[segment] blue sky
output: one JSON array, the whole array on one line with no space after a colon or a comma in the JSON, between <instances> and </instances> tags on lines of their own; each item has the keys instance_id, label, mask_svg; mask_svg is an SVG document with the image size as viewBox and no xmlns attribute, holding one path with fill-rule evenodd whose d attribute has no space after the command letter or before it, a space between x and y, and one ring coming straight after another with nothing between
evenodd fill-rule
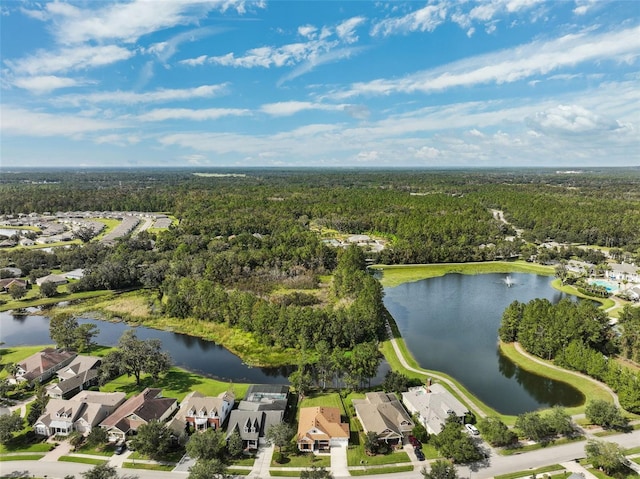
<instances>
[{"instance_id":1,"label":"blue sky","mask_svg":"<svg viewBox=\"0 0 640 479\"><path fill-rule=\"evenodd\" d=\"M2 167L241 167L248 166L361 167L640 166L640 1L527 0L371 2L365 1L257 1L213 0L53 1L10 0L0 3L1 39L0 163Z\"/></svg>"}]
</instances>

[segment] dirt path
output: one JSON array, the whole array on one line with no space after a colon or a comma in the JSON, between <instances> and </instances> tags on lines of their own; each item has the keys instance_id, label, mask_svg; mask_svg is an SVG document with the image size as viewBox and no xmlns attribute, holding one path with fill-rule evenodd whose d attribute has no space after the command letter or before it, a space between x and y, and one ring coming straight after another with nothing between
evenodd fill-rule
<instances>
[{"instance_id":1,"label":"dirt path","mask_svg":"<svg viewBox=\"0 0 640 479\"><path fill-rule=\"evenodd\" d=\"M579 372L573 371L554 365L543 360L526 352L519 343L514 343L516 349L520 354L537 363L558 371L565 372L587 380L598 385L607 391L611 395L616 406L620 407L618 396L609 386L591 377Z\"/></svg>"}]
</instances>

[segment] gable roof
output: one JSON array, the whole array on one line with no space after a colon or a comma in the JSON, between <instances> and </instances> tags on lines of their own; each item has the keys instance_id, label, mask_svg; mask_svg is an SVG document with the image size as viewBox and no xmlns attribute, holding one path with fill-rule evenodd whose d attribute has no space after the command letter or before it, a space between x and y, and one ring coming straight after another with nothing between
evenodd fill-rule
<instances>
[{"instance_id":1,"label":"gable roof","mask_svg":"<svg viewBox=\"0 0 640 479\"><path fill-rule=\"evenodd\" d=\"M387 436L398 436L402 437L404 433L409 431L415 426L407 412L398 400L395 395L391 393L375 392L366 393L365 399L361 400L353 399L353 404L364 428L368 432L372 431Z\"/></svg>"},{"instance_id":2,"label":"gable roof","mask_svg":"<svg viewBox=\"0 0 640 479\"><path fill-rule=\"evenodd\" d=\"M107 392L91 391L85 390L77 394L73 399L77 401L82 401L88 403L101 404L112 408L116 407L124 402L126 398L126 394L122 392Z\"/></svg>"},{"instance_id":3,"label":"gable roof","mask_svg":"<svg viewBox=\"0 0 640 479\"><path fill-rule=\"evenodd\" d=\"M53 368L77 355L75 352L64 350L60 350L52 348L46 348L44 350L34 354L18 364L19 367L25 371L23 378L30 381L38 377L48 370Z\"/></svg>"},{"instance_id":4,"label":"gable roof","mask_svg":"<svg viewBox=\"0 0 640 479\"><path fill-rule=\"evenodd\" d=\"M61 394L66 394L66 393L82 386L87 383L92 381L97 378L99 372L95 369L89 369L66 380L50 385L46 387L47 391L57 392Z\"/></svg>"},{"instance_id":5,"label":"gable roof","mask_svg":"<svg viewBox=\"0 0 640 479\"><path fill-rule=\"evenodd\" d=\"M175 398L161 398L161 389L157 388L147 388L139 394L130 398L100 424L104 428L117 428L125 434L141 421L132 421L130 416L134 415L144 422L148 422L155 419L159 419L164 414L177 402Z\"/></svg>"},{"instance_id":6,"label":"gable roof","mask_svg":"<svg viewBox=\"0 0 640 479\"><path fill-rule=\"evenodd\" d=\"M299 418L297 440L301 442L320 440L329 440L335 438L349 438L349 427L348 423L342 423L340 409L332 407L308 407L300 409L300 414Z\"/></svg>"},{"instance_id":7,"label":"gable roof","mask_svg":"<svg viewBox=\"0 0 640 479\"><path fill-rule=\"evenodd\" d=\"M198 416L214 417L219 416L222 422L226 416L226 410L233 406L235 399L233 392L224 392L216 397L210 396L205 396L197 391L193 391L184 398L177 413L172 420L170 426L173 430L180 431L184 429L185 422L187 417Z\"/></svg>"},{"instance_id":8,"label":"gable roof","mask_svg":"<svg viewBox=\"0 0 640 479\"><path fill-rule=\"evenodd\" d=\"M402 393L403 401L417 411L432 431L436 433L440 431L450 413L458 417L462 417L468 412L468 408L464 405L448 391L445 387L435 382L427 387L423 386L411 388L406 392Z\"/></svg>"},{"instance_id":9,"label":"gable roof","mask_svg":"<svg viewBox=\"0 0 640 479\"><path fill-rule=\"evenodd\" d=\"M61 380L68 380L79 374L95 368L101 363L102 359L94 356L78 355L66 366L60 369L57 373L58 378Z\"/></svg>"},{"instance_id":10,"label":"gable roof","mask_svg":"<svg viewBox=\"0 0 640 479\"><path fill-rule=\"evenodd\" d=\"M244 440L251 440L256 441L265 436L266 432L270 426L281 423L283 416L283 411L252 411L232 410L227 429L227 438L236 430L239 432L240 437Z\"/></svg>"}]
</instances>

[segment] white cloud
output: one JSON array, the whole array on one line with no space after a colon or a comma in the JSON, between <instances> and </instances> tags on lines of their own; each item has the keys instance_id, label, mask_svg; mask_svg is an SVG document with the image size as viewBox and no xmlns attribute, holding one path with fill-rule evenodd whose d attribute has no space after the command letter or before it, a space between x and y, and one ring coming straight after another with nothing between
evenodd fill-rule
<instances>
[{"instance_id":1,"label":"white cloud","mask_svg":"<svg viewBox=\"0 0 640 479\"><path fill-rule=\"evenodd\" d=\"M290 101L286 102L281 102L262 105L260 109L265 113L274 116L290 116L305 110L343 111L345 109L345 105L332 105L317 103L297 101Z\"/></svg>"},{"instance_id":2,"label":"white cloud","mask_svg":"<svg viewBox=\"0 0 640 479\"><path fill-rule=\"evenodd\" d=\"M309 72L322 65L332 63L352 57L364 50L364 47L349 47L335 50L319 55L313 55L308 58L307 61L297 67L278 81L278 86L279 86L288 81L292 80Z\"/></svg>"},{"instance_id":3,"label":"white cloud","mask_svg":"<svg viewBox=\"0 0 640 479\"><path fill-rule=\"evenodd\" d=\"M55 104L61 105L99 104L101 103L124 104L130 104L157 103L216 97L225 94L228 88L228 84L219 84L217 85L203 85L198 87L181 89L163 89L141 93L129 91L119 91L99 92L81 95L76 94L64 95L57 97L51 101Z\"/></svg>"},{"instance_id":4,"label":"white cloud","mask_svg":"<svg viewBox=\"0 0 640 479\"><path fill-rule=\"evenodd\" d=\"M388 95L392 93L435 92L451 88L491 83L499 84L516 82L537 75L543 75L562 68L571 67L586 62L616 61L634 59L640 54L640 26L623 30L599 34L590 34L586 33L567 35L547 42L537 41L516 48L470 58L398 79L387 80L381 79L365 83L353 84L350 89L335 92L328 96L336 99L343 99L361 95Z\"/></svg>"},{"instance_id":5,"label":"white cloud","mask_svg":"<svg viewBox=\"0 0 640 479\"><path fill-rule=\"evenodd\" d=\"M37 137L59 136L74 137L87 133L123 128L125 125L117 122L93 119L85 117L59 113L53 114L45 112L35 112L20 108L2 105L0 108L2 120L0 127L4 134Z\"/></svg>"},{"instance_id":6,"label":"white cloud","mask_svg":"<svg viewBox=\"0 0 640 479\"><path fill-rule=\"evenodd\" d=\"M180 45L187 42L194 42L213 34L222 32L224 30L220 28L215 29L210 27L204 27L190 30L179 34L172 37L166 41L153 44L147 49L147 52L155 55L162 63L166 63L177 52Z\"/></svg>"},{"instance_id":7,"label":"white cloud","mask_svg":"<svg viewBox=\"0 0 640 479\"><path fill-rule=\"evenodd\" d=\"M435 5L428 5L418 10L401 17L389 18L376 23L372 28L371 33L374 36L388 36L398 34L405 34L418 31L432 31L445 21L447 10L444 4L437 4Z\"/></svg>"},{"instance_id":8,"label":"white cloud","mask_svg":"<svg viewBox=\"0 0 640 479\"><path fill-rule=\"evenodd\" d=\"M102 8L80 8L59 2L46 3L46 12L53 20L55 27L54 33L59 43L72 44L94 41L100 42L113 40L133 43L143 35L178 25L192 24L211 10L223 11L233 9L241 14L245 12L245 0L165 0L159 5L157 1L147 0L135 0L130 2L105 3L97 3ZM253 4L261 9L261 2Z\"/></svg>"},{"instance_id":9,"label":"white cloud","mask_svg":"<svg viewBox=\"0 0 640 479\"><path fill-rule=\"evenodd\" d=\"M102 135L93 139L94 143L99 144L111 144L124 147L134 145L141 141L141 137L137 135L127 134L110 134L106 135Z\"/></svg>"},{"instance_id":10,"label":"white cloud","mask_svg":"<svg viewBox=\"0 0 640 479\"><path fill-rule=\"evenodd\" d=\"M37 94L44 94L59 89L73 87L83 85L84 82L75 79L50 75L44 75L46 76L23 77L14 78L11 82L14 86L30 91Z\"/></svg>"},{"instance_id":11,"label":"white cloud","mask_svg":"<svg viewBox=\"0 0 640 479\"><path fill-rule=\"evenodd\" d=\"M31 56L14 61L5 59L5 62L15 74L38 75L72 71L103 66L131 58L135 53L127 49L115 45L97 46L82 46L63 48L55 52L50 52L42 50Z\"/></svg>"},{"instance_id":12,"label":"white cloud","mask_svg":"<svg viewBox=\"0 0 640 479\"><path fill-rule=\"evenodd\" d=\"M354 31L367 20L363 17L353 17L343 22L336 27L336 33L339 39L344 42L348 44L354 43L358 41L358 37Z\"/></svg>"},{"instance_id":13,"label":"white cloud","mask_svg":"<svg viewBox=\"0 0 640 479\"><path fill-rule=\"evenodd\" d=\"M558 106L535 114L527 119L527 124L536 131L552 135L559 134L584 135L591 135L604 133L622 128L622 125L618 121L601 116L592 112L581 106L575 105L558 105Z\"/></svg>"},{"instance_id":14,"label":"white cloud","mask_svg":"<svg viewBox=\"0 0 640 479\"><path fill-rule=\"evenodd\" d=\"M306 25L298 27L298 34L303 37L310 39L314 39L317 35L316 36L317 31L317 27L316 27L312 25Z\"/></svg>"},{"instance_id":15,"label":"white cloud","mask_svg":"<svg viewBox=\"0 0 640 479\"><path fill-rule=\"evenodd\" d=\"M173 109L155 109L149 112L137 116L138 121L155 121L178 120L186 120L197 121L214 120L228 116L240 116L249 114L249 110L237 109L211 108L212 109L196 109L177 108Z\"/></svg>"}]
</instances>

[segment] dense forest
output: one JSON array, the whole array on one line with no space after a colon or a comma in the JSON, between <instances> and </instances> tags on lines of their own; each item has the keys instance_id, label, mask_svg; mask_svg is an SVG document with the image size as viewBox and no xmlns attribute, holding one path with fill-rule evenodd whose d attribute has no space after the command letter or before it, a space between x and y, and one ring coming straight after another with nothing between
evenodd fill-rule
<instances>
[{"instance_id":1,"label":"dense forest","mask_svg":"<svg viewBox=\"0 0 640 479\"><path fill-rule=\"evenodd\" d=\"M177 318L191 317L243 330L269 346L312 350L322 340L327 350L367 350L385 335L381 285L365 272L369 263L399 264L483 261L518 258L549 264L575 258L606 265L604 253L577 245L607 246L609 256L620 261L640 263L640 169L587 170L580 172L559 172L548 170L486 170L464 171L413 170L316 170L254 169L240 171L222 170L82 170L3 171L0 180L0 213L4 218L22 214L64 211L149 211L170 213L178 222L167 230L147 232L106 245L94 242L46 251L21 248L0 251L0 267L15 266L33 280L54 270L86 269L84 278L68 287L73 291L146 288L155 293L154 312ZM634 312L621 316L622 337L614 337L602 313L585 306L536 304L513 306L513 324L503 327L504 340L518 339L533 353L582 369L558 352L577 344L602 356L619 351L630 359L638 361L637 339L640 326ZM323 239L364 233L384 240L385 247L376 251L329 246ZM554 240L574 245L545 247L541 243ZM532 316L550 319L546 325L529 322ZM583 314L591 319L581 324Z\"/></svg>"},{"instance_id":2,"label":"dense forest","mask_svg":"<svg viewBox=\"0 0 640 479\"><path fill-rule=\"evenodd\" d=\"M504 311L499 332L500 340L507 342L518 341L529 352L544 359L551 360L563 367L580 371L606 383L618 394L621 406L632 412L640 413L640 374L623 366L613 358L621 351L624 357L633 358L637 353L640 346L638 331L638 309L625 308L621 317L623 331L619 338L617 332L609 323L607 315L590 301L574 302L565 298L555 305L545 299L535 299L525 304L515 301Z\"/></svg>"}]
</instances>

